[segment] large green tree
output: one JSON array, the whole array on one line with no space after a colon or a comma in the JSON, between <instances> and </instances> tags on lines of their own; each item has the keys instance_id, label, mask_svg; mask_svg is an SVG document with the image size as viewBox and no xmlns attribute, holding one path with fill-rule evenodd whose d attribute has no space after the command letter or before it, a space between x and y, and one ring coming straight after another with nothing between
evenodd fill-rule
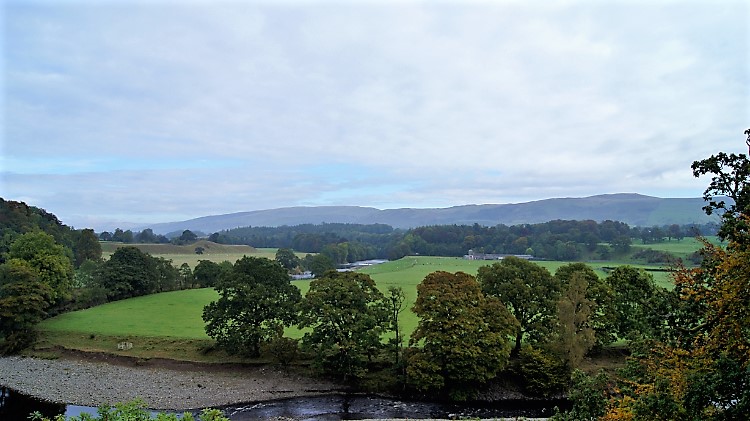
<instances>
[{"instance_id":1,"label":"large green tree","mask_svg":"<svg viewBox=\"0 0 750 421\"><path fill-rule=\"evenodd\" d=\"M339 374L347 378L363 376L366 372L368 361L382 349L381 335L389 328L389 315L383 294L378 290L374 281L367 275L361 273L328 271L323 276L310 282L310 287L300 305L301 313L299 327L311 329L304 335L302 345L314 353L316 366L323 371Z\"/></svg>"},{"instance_id":2,"label":"large green tree","mask_svg":"<svg viewBox=\"0 0 750 421\"><path fill-rule=\"evenodd\" d=\"M52 236L43 232L37 231L21 235L11 244L8 256L9 260L18 259L26 262L35 270L37 279L51 288L53 302L58 302L70 298L74 277L74 272L72 262L72 252L64 246L57 244Z\"/></svg>"},{"instance_id":3,"label":"large green tree","mask_svg":"<svg viewBox=\"0 0 750 421\"><path fill-rule=\"evenodd\" d=\"M586 325L594 330L597 346L605 346L616 340L615 316L612 309L614 294L609 284L603 279L587 264L579 262L574 262L559 267L555 272L554 276L561 284L564 291L570 288L572 279L576 277L582 277L585 282L585 291L584 298L590 307L590 314Z\"/></svg>"},{"instance_id":4,"label":"large green tree","mask_svg":"<svg viewBox=\"0 0 750 421\"><path fill-rule=\"evenodd\" d=\"M411 348L407 363L408 382L422 391L444 391L456 399L467 399L478 385L491 379L505 366L511 351L510 337L517 331L517 322L500 301L492 297L485 297L474 277L463 272L453 273L438 271L428 275L417 287L418 295L413 310L420 318L416 329L410 339Z\"/></svg>"},{"instance_id":5,"label":"large green tree","mask_svg":"<svg viewBox=\"0 0 750 421\"><path fill-rule=\"evenodd\" d=\"M279 262L287 271L292 272L300 265L300 261L299 257L295 254L293 250L289 248L279 248L275 255L275 260Z\"/></svg>"},{"instance_id":6,"label":"large green tree","mask_svg":"<svg viewBox=\"0 0 750 421\"><path fill-rule=\"evenodd\" d=\"M86 260L97 261L101 259L102 255L102 250L98 238L92 229L84 229L79 232L78 233L76 241L73 247L75 258L75 264L76 268L80 267Z\"/></svg>"},{"instance_id":7,"label":"large green tree","mask_svg":"<svg viewBox=\"0 0 750 421\"><path fill-rule=\"evenodd\" d=\"M742 215L750 215L750 185L748 181L750 177L750 161L747 155L721 152L702 160L693 162L692 169L695 177L712 174L711 182L702 197L709 203L703 208L709 216L715 212L722 217L722 225L718 233L722 238L733 239L735 234L746 233L750 230L750 226ZM744 132L747 137L747 142L750 146L750 128ZM728 196L730 203L725 200Z\"/></svg>"},{"instance_id":8,"label":"large green tree","mask_svg":"<svg viewBox=\"0 0 750 421\"><path fill-rule=\"evenodd\" d=\"M39 279L39 271L28 262L20 259L13 259L0 266L0 354L15 352L31 344L36 339L35 325L45 317L47 310L53 302L54 291L49 284Z\"/></svg>"},{"instance_id":9,"label":"large green tree","mask_svg":"<svg viewBox=\"0 0 750 421\"><path fill-rule=\"evenodd\" d=\"M108 260L102 264L97 275L99 285L107 290L107 295L110 300L116 300L153 293L159 291L160 274L155 261L150 255L132 246L118 247Z\"/></svg>"},{"instance_id":10,"label":"large green tree","mask_svg":"<svg viewBox=\"0 0 750 421\"><path fill-rule=\"evenodd\" d=\"M260 343L282 335L284 327L292 325L297 319L296 306L301 297L299 289L290 283L290 278L284 268L276 262L269 259L245 256L235 262L232 269L222 274L215 287L219 295L219 299L208 304L203 311L203 319L206 323L206 333L216 341L218 345L231 353L243 354L255 357L260 355Z\"/></svg>"},{"instance_id":11,"label":"large green tree","mask_svg":"<svg viewBox=\"0 0 750 421\"><path fill-rule=\"evenodd\" d=\"M507 256L500 262L479 268L477 278L485 295L498 298L508 309L519 322L515 335L514 355L520 352L522 341L527 338L533 341L543 341L553 327L556 313L556 306L561 293L562 285L560 281L552 276L547 269L527 260L511 256Z\"/></svg>"},{"instance_id":12,"label":"large green tree","mask_svg":"<svg viewBox=\"0 0 750 421\"><path fill-rule=\"evenodd\" d=\"M613 292L611 308L614 332L619 338L628 339L636 339L646 337L652 337L660 316L658 312L662 289L656 286L652 275L643 270L628 266L619 266L610 272L605 280Z\"/></svg>"}]
</instances>

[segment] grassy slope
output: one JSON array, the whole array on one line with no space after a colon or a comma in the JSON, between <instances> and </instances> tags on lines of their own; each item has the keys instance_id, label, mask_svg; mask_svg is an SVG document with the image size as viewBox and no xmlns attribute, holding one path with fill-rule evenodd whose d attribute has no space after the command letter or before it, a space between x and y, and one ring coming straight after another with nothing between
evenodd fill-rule
<instances>
[{"instance_id":1,"label":"grassy slope","mask_svg":"<svg viewBox=\"0 0 750 421\"><path fill-rule=\"evenodd\" d=\"M217 293L212 289L198 289L163 293L116 302L81 311L67 313L45 321L40 325L49 346L56 344L73 348L112 352L116 350L116 343L126 340L136 343L135 350L124 352L129 355L143 354L157 356L159 352L183 359L202 360L199 350L209 343L203 328L202 313L203 306L217 298ZM372 276L384 294L390 286L401 286L406 294L406 310L401 313L402 331L408 336L417 325L418 319L410 310L416 298L416 286L430 273L439 270L451 272L461 271L475 275L479 267L493 262L485 261L470 261L459 258L421 257L408 257L368 268L362 271ZM537 262L552 272L566 262ZM668 273L657 273L655 277L660 284L669 285ZM285 334L296 339L304 333L295 328L288 328ZM309 287L309 281L295 281L304 296ZM606 275L600 270L601 264L590 264L602 276ZM233 255L231 259L235 260L242 255Z\"/></svg>"}]
</instances>

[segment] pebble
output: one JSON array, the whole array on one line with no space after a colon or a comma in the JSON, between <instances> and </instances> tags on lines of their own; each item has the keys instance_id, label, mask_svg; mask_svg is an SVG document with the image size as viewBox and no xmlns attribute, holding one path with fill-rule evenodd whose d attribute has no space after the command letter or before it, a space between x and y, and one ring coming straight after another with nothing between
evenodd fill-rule
<instances>
[{"instance_id":1,"label":"pebble","mask_svg":"<svg viewBox=\"0 0 750 421\"><path fill-rule=\"evenodd\" d=\"M53 402L85 406L96 406L130 401L137 398L143 399L149 408L157 410L184 410L233 404L330 393L340 390L339 386L321 380L288 374L274 367L256 368L244 368L233 371L179 370L149 367L132 367L79 360L49 360L14 356L0 358L0 384L28 395Z\"/></svg>"}]
</instances>

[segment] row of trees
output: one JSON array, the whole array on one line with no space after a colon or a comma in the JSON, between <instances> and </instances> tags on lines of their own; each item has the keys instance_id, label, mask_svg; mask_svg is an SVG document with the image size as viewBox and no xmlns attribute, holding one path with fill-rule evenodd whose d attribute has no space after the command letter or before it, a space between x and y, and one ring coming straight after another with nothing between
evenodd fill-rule
<instances>
[{"instance_id":1,"label":"row of trees","mask_svg":"<svg viewBox=\"0 0 750 421\"><path fill-rule=\"evenodd\" d=\"M282 339L284 328L293 325L308 330L301 342L301 349L310 354L321 371L351 378L362 377L374 361L388 361L394 371L404 374L403 380L415 390L425 392L446 392L455 398L467 398L477 384L486 382L508 368L511 361L526 361L530 367L542 360L563 374L563 380L538 379L539 375L525 376L539 383L527 382L531 391L544 394L562 390L565 386L565 375L578 366L585 354L595 346L605 346L617 338L637 338L653 331L652 325L658 325L660 302L665 292L657 287L648 273L629 267L616 268L603 280L586 265L573 263L562 267L553 275L534 262L512 257L480 269L477 277L463 273L436 272L427 276L418 287L418 294L412 309L420 319L418 327L411 335L409 347L404 351L399 316L406 306L404 291L392 287L384 293L367 274L330 271L312 281L304 298L290 281L286 271L277 261L245 256L220 276L216 286L220 298L206 307L203 314L207 334L228 352L259 356L263 343L278 344Z\"/></svg>"}]
</instances>

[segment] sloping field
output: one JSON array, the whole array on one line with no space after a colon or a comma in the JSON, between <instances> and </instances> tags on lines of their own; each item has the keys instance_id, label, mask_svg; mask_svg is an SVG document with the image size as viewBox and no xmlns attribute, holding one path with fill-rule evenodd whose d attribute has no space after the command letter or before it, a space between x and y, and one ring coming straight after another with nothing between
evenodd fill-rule
<instances>
[{"instance_id":1,"label":"sloping field","mask_svg":"<svg viewBox=\"0 0 750 421\"><path fill-rule=\"evenodd\" d=\"M204 324L201 318L203 307L218 297L214 289L195 289L169 292L115 302L85 310L68 313L41 322L40 329L53 335L77 334L127 338L136 337L156 337L197 340L208 340L204 330ZM416 298L416 287L428 274L439 270L451 272L462 271L476 276L479 267L493 263L489 261L472 261L459 258L433 257L408 257L367 268L362 271L372 276L381 290L386 294L389 286L403 287L406 297L405 309L401 314L402 331L407 337L416 328L418 319L410 310ZM536 262L553 272L566 262ZM304 333L295 328L289 328L285 335L299 339ZM303 295L309 289L309 281L295 281L294 285L299 287ZM605 276L599 265L591 265L601 276Z\"/></svg>"}]
</instances>

